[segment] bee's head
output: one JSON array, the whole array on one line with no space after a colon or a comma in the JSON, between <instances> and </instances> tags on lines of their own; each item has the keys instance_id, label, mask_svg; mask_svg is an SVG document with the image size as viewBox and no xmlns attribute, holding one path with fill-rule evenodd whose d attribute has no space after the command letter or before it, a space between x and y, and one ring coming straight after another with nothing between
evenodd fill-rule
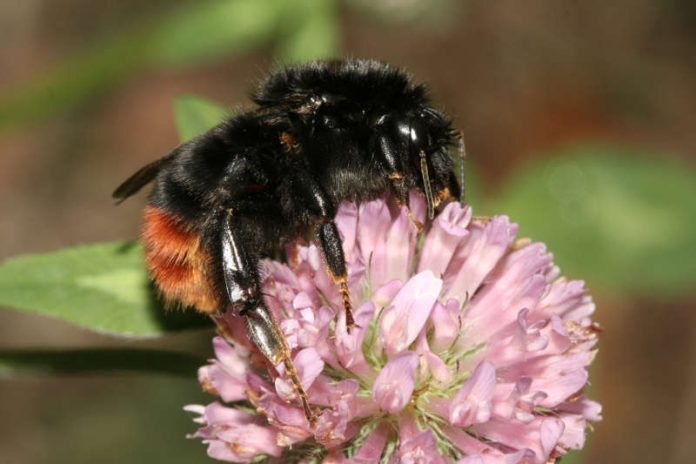
<instances>
[{"instance_id":1,"label":"bee's head","mask_svg":"<svg viewBox=\"0 0 696 464\"><path fill-rule=\"evenodd\" d=\"M453 161L450 155L450 149L456 142L457 134L452 128L451 122L441 113L430 107L420 107L406 113L389 113L381 117L375 129L376 136L381 141L376 148L378 157L384 161L388 171L402 171L405 177L405 188L417 187L425 194L428 205L428 214L432 218L435 209L443 200L460 197L460 187L453 170Z\"/></svg>"}]
</instances>

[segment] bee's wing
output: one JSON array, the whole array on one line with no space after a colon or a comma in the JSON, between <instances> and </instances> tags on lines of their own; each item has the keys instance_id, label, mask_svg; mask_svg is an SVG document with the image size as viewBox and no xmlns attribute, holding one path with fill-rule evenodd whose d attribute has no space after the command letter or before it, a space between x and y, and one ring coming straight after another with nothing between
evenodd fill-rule
<instances>
[{"instance_id":1,"label":"bee's wing","mask_svg":"<svg viewBox=\"0 0 696 464\"><path fill-rule=\"evenodd\" d=\"M118 205L129 197L136 193L155 178L162 168L168 165L180 149L176 149L166 156L148 164L137 171L113 191L112 197Z\"/></svg>"}]
</instances>

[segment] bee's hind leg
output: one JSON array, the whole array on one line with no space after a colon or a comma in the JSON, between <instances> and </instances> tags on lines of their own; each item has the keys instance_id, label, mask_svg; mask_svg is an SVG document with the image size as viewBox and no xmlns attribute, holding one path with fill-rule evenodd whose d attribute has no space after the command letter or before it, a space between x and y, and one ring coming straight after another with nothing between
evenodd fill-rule
<instances>
[{"instance_id":1,"label":"bee's hind leg","mask_svg":"<svg viewBox=\"0 0 696 464\"><path fill-rule=\"evenodd\" d=\"M282 362L295 390L301 401L306 417L312 426L317 418L309 405L308 398L292 359L291 352L286 339L272 313L266 305L261 294L258 273L258 262L247 251L239 233L235 228L234 220L231 215L224 222L222 233L222 259L224 279L230 303L240 315L245 318L246 328L249 338L264 356L275 366Z\"/></svg>"}]
</instances>

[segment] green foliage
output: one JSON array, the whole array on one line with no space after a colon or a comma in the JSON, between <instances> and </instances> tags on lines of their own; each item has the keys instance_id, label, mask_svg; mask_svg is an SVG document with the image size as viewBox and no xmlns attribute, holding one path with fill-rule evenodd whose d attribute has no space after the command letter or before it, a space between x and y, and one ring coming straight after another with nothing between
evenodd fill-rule
<instances>
[{"instance_id":1,"label":"green foliage","mask_svg":"<svg viewBox=\"0 0 696 464\"><path fill-rule=\"evenodd\" d=\"M178 375L190 378L194 376L198 368L206 363L205 358L183 353L142 349L79 349L75 350L40 350L18 351L0 351L0 377L21 374L64 374L87 373L117 371L127 371L149 373L158 373Z\"/></svg>"},{"instance_id":2,"label":"green foliage","mask_svg":"<svg viewBox=\"0 0 696 464\"><path fill-rule=\"evenodd\" d=\"M506 186L493 208L495 212L508 214L521 225L521 234L546 242L566 275L573 278L585 278L593 287L670 294L692 289L696 278L696 192L696 177L691 169L663 157L611 147L580 146L557 153L550 158L521 171Z\"/></svg>"},{"instance_id":3,"label":"green foliage","mask_svg":"<svg viewBox=\"0 0 696 464\"><path fill-rule=\"evenodd\" d=\"M163 334L168 328L163 311L153 296L148 283L140 245L118 242L69 248L50 253L15 257L4 262L0 267L0 304L23 311L36 313L61 319L92 330L130 336L153 336Z\"/></svg>"},{"instance_id":4,"label":"green foliage","mask_svg":"<svg viewBox=\"0 0 696 464\"><path fill-rule=\"evenodd\" d=\"M295 0L290 7L286 8L283 20L286 24L285 31L278 44L278 55L286 63L300 62L321 57L335 57L339 48L339 21L338 6L335 1L305 0ZM310 10L312 14L307 14Z\"/></svg>"},{"instance_id":5,"label":"green foliage","mask_svg":"<svg viewBox=\"0 0 696 464\"><path fill-rule=\"evenodd\" d=\"M339 20L336 0L209 0L192 2L164 14L160 17L143 21L117 36L98 41L59 66L7 93L0 96L0 128L21 124L59 112L89 101L124 79L146 68L159 67L180 68L217 60L270 45L276 46L276 55L283 63L335 56L338 52Z\"/></svg>"},{"instance_id":6,"label":"green foliage","mask_svg":"<svg viewBox=\"0 0 696 464\"><path fill-rule=\"evenodd\" d=\"M273 36L280 18L284 3L271 0L225 0L221 1L195 2L177 11L154 28L147 44L148 58L156 65L177 67L194 65L255 48L269 41Z\"/></svg>"},{"instance_id":7,"label":"green foliage","mask_svg":"<svg viewBox=\"0 0 696 464\"><path fill-rule=\"evenodd\" d=\"M181 140L185 141L190 139L205 132L220 122L226 116L227 112L224 108L208 100L193 96L181 96L176 99L174 106L176 125Z\"/></svg>"},{"instance_id":8,"label":"green foliage","mask_svg":"<svg viewBox=\"0 0 696 464\"><path fill-rule=\"evenodd\" d=\"M0 265L0 304L20 310L54 317L92 330L127 336L155 336L165 334L168 330L202 326L202 317L196 317L195 313L165 312L154 296L147 277L141 247L133 243L118 242L77 247L44 254L22 256L11 259ZM218 123L225 114L225 110L216 104L200 98L188 96L177 99L175 104L177 124L182 141L196 136Z\"/></svg>"}]
</instances>

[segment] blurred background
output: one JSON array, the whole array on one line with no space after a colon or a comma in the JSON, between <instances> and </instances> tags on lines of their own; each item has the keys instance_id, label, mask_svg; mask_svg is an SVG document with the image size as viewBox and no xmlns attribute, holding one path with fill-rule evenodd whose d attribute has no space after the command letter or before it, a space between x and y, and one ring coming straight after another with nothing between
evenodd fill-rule
<instances>
[{"instance_id":1,"label":"blurred background","mask_svg":"<svg viewBox=\"0 0 696 464\"><path fill-rule=\"evenodd\" d=\"M434 99L464 131L468 150L469 198L477 214L505 213L521 224L521 234L546 241L567 277L585 279L598 305L596 318L603 327L590 395L604 404L604 419L590 435L587 449L562 461L576 463L696 463L696 181L693 156L696 152L696 3L691 0L530 0L523 2L508 0L225 0L215 1L171 0L96 2L85 0L0 0L0 257L47 251L70 245L137 237L144 195L113 208L110 191L136 169L179 144L172 104L181 95L198 95L232 108L248 105L248 91L271 66L316 58L345 56L377 58L408 69L418 81L428 82ZM193 375L113 374L2 377L0 388L0 463L176 463L207 462L202 444L182 437L195 429L182 405L206 401ZM0 349L112 347L158 347L209 354L209 332L191 332L148 341L127 341L95 334L61 321L0 309Z\"/></svg>"}]
</instances>

